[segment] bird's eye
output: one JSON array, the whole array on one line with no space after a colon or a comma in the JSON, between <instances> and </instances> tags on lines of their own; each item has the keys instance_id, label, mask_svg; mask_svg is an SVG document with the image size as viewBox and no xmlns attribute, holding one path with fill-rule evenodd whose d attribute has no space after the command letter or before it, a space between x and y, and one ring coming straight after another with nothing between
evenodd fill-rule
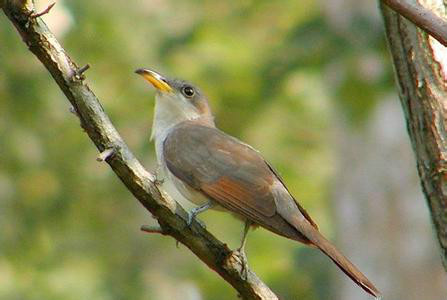
<instances>
[{"instance_id":1,"label":"bird's eye","mask_svg":"<svg viewBox=\"0 0 447 300\"><path fill-rule=\"evenodd\" d=\"M195 92L193 87L189 86L184 86L182 89L183 94L187 97L191 97L193 96Z\"/></svg>"}]
</instances>

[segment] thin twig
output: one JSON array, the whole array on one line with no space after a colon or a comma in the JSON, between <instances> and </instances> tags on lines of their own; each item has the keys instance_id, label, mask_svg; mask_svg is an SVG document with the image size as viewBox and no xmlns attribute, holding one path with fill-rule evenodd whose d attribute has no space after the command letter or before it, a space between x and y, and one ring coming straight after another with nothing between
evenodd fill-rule
<instances>
[{"instance_id":1,"label":"thin twig","mask_svg":"<svg viewBox=\"0 0 447 300\"><path fill-rule=\"evenodd\" d=\"M83 73L91 67L89 66L91 65L87 64L86 65L80 68L76 71L76 74L79 76L83 75Z\"/></svg>"},{"instance_id":2,"label":"thin twig","mask_svg":"<svg viewBox=\"0 0 447 300\"><path fill-rule=\"evenodd\" d=\"M37 13L32 13L29 17L33 19L39 17L40 17L50 12L50 11L54 6L57 3L55 2L54 2L52 3L46 7L47 8L42 11Z\"/></svg>"},{"instance_id":3,"label":"thin twig","mask_svg":"<svg viewBox=\"0 0 447 300\"><path fill-rule=\"evenodd\" d=\"M442 44L447 47L447 20L444 19L435 14L434 12L426 8L420 4L416 1L414 1L417 4L413 4L413 1L406 0L382 0L382 2L398 13L403 16L416 25L425 31L436 39Z\"/></svg>"},{"instance_id":4,"label":"thin twig","mask_svg":"<svg viewBox=\"0 0 447 300\"><path fill-rule=\"evenodd\" d=\"M143 225L140 228L140 230L148 233L155 233L164 235L166 234L164 230L159 226Z\"/></svg>"},{"instance_id":5,"label":"thin twig","mask_svg":"<svg viewBox=\"0 0 447 300\"><path fill-rule=\"evenodd\" d=\"M90 67L89 63L88 65L87 63L86 65L75 70L72 74L71 79L74 81L81 81L85 79L84 72L88 70Z\"/></svg>"},{"instance_id":6,"label":"thin twig","mask_svg":"<svg viewBox=\"0 0 447 300\"><path fill-rule=\"evenodd\" d=\"M108 148L106 149L100 153L98 155L96 159L98 162L102 162L109 158L111 156L112 156L115 151L114 148Z\"/></svg>"}]
</instances>

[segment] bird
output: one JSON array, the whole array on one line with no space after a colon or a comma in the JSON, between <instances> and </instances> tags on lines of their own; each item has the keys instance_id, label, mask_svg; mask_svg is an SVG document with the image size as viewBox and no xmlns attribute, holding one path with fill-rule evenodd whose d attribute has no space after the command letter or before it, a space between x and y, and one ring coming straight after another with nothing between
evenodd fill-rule
<instances>
[{"instance_id":1,"label":"bird","mask_svg":"<svg viewBox=\"0 0 447 300\"><path fill-rule=\"evenodd\" d=\"M333 261L343 272L368 293L377 298L381 298L380 292L358 268L321 234L316 223L292 195L278 172L263 157L256 149L216 128L213 116L207 98L199 88L186 81L178 79L170 79L151 69L141 68L134 71L156 88L154 115L150 140L154 140L157 162L164 181L169 181L181 195L197 206L189 212L188 225L201 213L209 209L227 211L245 222L243 235L240 246L236 250L240 255L242 263L242 270L246 269L245 243L250 228L259 226L279 235L319 249Z\"/></svg>"}]
</instances>

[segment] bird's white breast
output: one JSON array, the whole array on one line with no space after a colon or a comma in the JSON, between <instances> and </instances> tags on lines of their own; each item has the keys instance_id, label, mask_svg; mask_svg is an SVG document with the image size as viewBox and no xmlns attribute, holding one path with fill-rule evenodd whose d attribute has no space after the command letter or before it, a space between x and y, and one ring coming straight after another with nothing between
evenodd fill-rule
<instances>
[{"instance_id":1,"label":"bird's white breast","mask_svg":"<svg viewBox=\"0 0 447 300\"><path fill-rule=\"evenodd\" d=\"M157 175L159 180L162 179L163 183L162 187L167 193L185 207L192 207L191 203L198 205L202 205L209 201L208 198L201 193L188 186L172 174L167 167L163 154L163 144L173 127L178 124L191 118L191 113L185 112L185 110L180 108L169 99L157 97L156 102L154 118L151 137L155 142L155 148L159 171Z\"/></svg>"}]
</instances>

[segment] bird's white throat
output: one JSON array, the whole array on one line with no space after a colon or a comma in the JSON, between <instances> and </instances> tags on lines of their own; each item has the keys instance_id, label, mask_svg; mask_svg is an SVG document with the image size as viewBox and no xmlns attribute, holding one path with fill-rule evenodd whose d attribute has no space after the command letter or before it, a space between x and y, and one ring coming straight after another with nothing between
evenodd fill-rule
<instances>
[{"instance_id":1,"label":"bird's white throat","mask_svg":"<svg viewBox=\"0 0 447 300\"><path fill-rule=\"evenodd\" d=\"M159 162L161 161L162 147L163 142L171 129L176 125L184 121L197 119L201 116L194 107L185 99L181 96L174 94L157 93L156 97L153 122L152 126L151 139L155 141L156 155Z\"/></svg>"}]
</instances>

